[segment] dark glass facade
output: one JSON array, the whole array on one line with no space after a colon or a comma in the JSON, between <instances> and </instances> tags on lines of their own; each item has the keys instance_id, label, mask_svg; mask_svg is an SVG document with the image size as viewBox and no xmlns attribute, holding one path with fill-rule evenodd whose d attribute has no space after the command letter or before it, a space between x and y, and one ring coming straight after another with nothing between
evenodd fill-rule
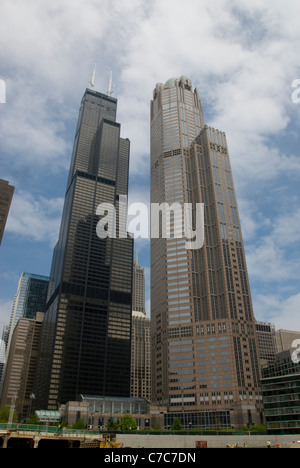
<instances>
[{"instance_id":1,"label":"dark glass facade","mask_svg":"<svg viewBox=\"0 0 300 468\"><path fill-rule=\"evenodd\" d=\"M273 434L300 434L300 363L292 361L292 348L290 350L277 354L277 362L273 365L262 370L262 387L266 425L268 433Z\"/></svg>"},{"instance_id":2,"label":"dark glass facade","mask_svg":"<svg viewBox=\"0 0 300 468\"><path fill-rule=\"evenodd\" d=\"M215 430L231 429L231 419L230 410L217 411L197 412L169 412L164 415L164 425L166 429L170 429L174 423L176 419L179 419L183 430L192 429L204 430L208 428Z\"/></svg>"},{"instance_id":3,"label":"dark glass facade","mask_svg":"<svg viewBox=\"0 0 300 468\"><path fill-rule=\"evenodd\" d=\"M24 304L24 309L23 318L35 319L37 312L44 312L46 304L47 292L50 278L31 274L25 274L23 276L28 277L27 290L26 300Z\"/></svg>"},{"instance_id":4,"label":"dark glass facade","mask_svg":"<svg viewBox=\"0 0 300 468\"><path fill-rule=\"evenodd\" d=\"M16 295L15 296L11 316L7 341L7 348L9 348L15 326L20 318L35 318L37 312L45 312L45 310L47 299L47 294L49 283L49 277L23 272L20 278Z\"/></svg>"},{"instance_id":5,"label":"dark glass facade","mask_svg":"<svg viewBox=\"0 0 300 468\"><path fill-rule=\"evenodd\" d=\"M54 409L59 404L74 400L80 394L93 394L126 397L130 396L131 307L132 292L133 240L128 236L124 238L98 238L96 228L100 218L96 213L98 206L103 203L112 203L118 215L119 196L128 194L129 140L120 138L120 124L116 122L117 99L87 88L82 100L76 132L59 238L53 256L47 307L42 337L42 344L40 352L40 363L37 374L37 403L40 408Z\"/></svg>"}]
</instances>

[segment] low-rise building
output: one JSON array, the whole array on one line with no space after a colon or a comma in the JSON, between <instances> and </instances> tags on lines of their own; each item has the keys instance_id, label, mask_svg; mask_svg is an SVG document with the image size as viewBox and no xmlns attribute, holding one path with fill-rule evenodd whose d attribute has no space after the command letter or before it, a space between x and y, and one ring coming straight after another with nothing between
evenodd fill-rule
<instances>
[{"instance_id":1,"label":"low-rise building","mask_svg":"<svg viewBox=\"0 0 300 468\"><path fill-rule=\"evenodd\" d=\"M136 421L140 429L150 427L149 402L142 398L125 398L90 395L80 395L77 401L71 401L61 407L60 410L62 418L67 420L69 426L75 424L78 419L82 419L90 429L105 429L109 421L113 422L119 420L126 414L130 414L132 418Z\"/></svg>"},{"instance_id":2,"label":"low-rise building","mask_svg":"<svg viewBox=\"0 0 300 468\"><path fill-rule=\"evenodd\" d=\"M265 413L266 426L269 433L291 433L300 434L300 363L293 362L292 357L292 350L277 354L277 363L269 368L262 369L262 390Z\"/></svg>"}]
</instances>

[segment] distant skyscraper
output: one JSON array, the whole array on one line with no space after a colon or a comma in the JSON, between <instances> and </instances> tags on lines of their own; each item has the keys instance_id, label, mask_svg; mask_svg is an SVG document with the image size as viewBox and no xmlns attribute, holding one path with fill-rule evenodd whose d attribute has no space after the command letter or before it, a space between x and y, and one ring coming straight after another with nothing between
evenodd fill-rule
<instances>
[{"instance_id":1,"label":"distant skyscraper","mask_svg":"<svg viewBox=\"0 0 300 468\"><path fill-rule=\"evenodd\" d=\"M0 387L0 394L6 370L6 366L9 356L11 343L14 331L20 318L34 319L37 313L45 311L46 302L49 283L49 277L38 275L24 272L21 276L18 285L17 292L14 299L8 332L5 337L6 347L6 357Z\"/></svg>"},{"instance_id":2,"label":"distant skyscraper","mask_svg":"<svg viewBox=\"0 0 300 468\"><path fill-rule=\"evenodd\" d=\"M79 394L121 396L130 396L130 370L133 242L125 233L125 238L98 237L96 230L100 218L96 213L98 205L107 203L119 212L119 198L128 193L128 177L130 141L120 137L120 124L116 122L117 100L113 97L94 91L93 78L82 99L76 132L59 237L53 256L47 306L42 334L40 356L37 378L38 383L36 404L41 409L54 409L59 404L76 399Z\"/></svg>"},{"instance_id":3,"label":"distant skyscraper","mask_svg":"<svg viewBox=\"0 0 300 468\"><path fill-rule=\"evenodd\" d=\"M9 328L8 337L7 352L9 352L10 343L15 326L20 318L27 318L31 319L35 318L37 312L44 312L46 304L48 287L49 285L49 277L25 272L21 276L18 285L17 292L14 299L10 321Z\"/></svg>"},{"instance_id":4,"label":"distant skyscraper","mask_svg":"<svg viewBox=\"0 0 300 468\"><path fill-rule=\"evenodd\" d=\"M225 133L206 126L197 89L193 90L191 81L183 76L155 86L151 108L151 203L180 204L183 212L184 203L204 204L204 245L200 248L186 248L186 238L180 238L178 234L182 234L183 214L175 212L170 222L173 232L168 238L151 239L151 314L153 335L152 363L153 403L167 407L167 418L166 425L170 425L175 417L179 417L185 427L234 427L261 422L262 412L260 384L260 373L256 334L242 235ZM194 210L192 226L195 231L197 221Z\"/></svg>"},{"instance_id":5,"label":"distant skyscraper","mask_svg":"<svg viewBox=\"0 0 300 468\"><path fill-rule=\"evenodd\" d=\"M276 353L281 353L281 352L289 350L296 346L293 346L293 342L300 339L300 332L298 331L286 330L280 329L275 331L275 347Z\"/></svg>"},{"instance_id":6,"label":"distant skyscraper","mask_svg":"<svg viewBox=\"0 0 300 468\"><path fill-rule=\"evenodd\" d=\"M151 399L151 354L150 331L150 318L146 316L143 312L133 311L132 314L132 342L131 365L131 396L137 398L144 398L150 401Z\"/></svg>"},{"instance_id":7,"label":"distant skyscraper","mask_svg":"<svg viewBox=\"0 0 300 468\"><path fill-rule=\"evenodd\" d=\"M4 180L0 179L0 246L1 244L5 227L10 207L14 191L14 187L9 185L9 182Z\"/></svg>"},{"instance_id":8,"label":"distant skyscraper","mask_svg":"<svg viewBox=\"0 0 300 468\"><path fill-rule=\"evenodd\" d=\"M260 322L256 322L256 327L258 346L258 350L260 359L260 363L261 369L275 364L276 360L276 354L275 325L271 323Z\"/></svg>"},{"instance_id":9,"label":"distant skyscraper","mask_svg":"<svg viewBox=\"0 0 300 468\"><path fill-rule=\"evenodd\" d=\"M2 332L2 336L0 340L0 396L1 398L2 379L3 373L5 369L6 355L6 350L8 341L9 331L9 326L5 325Z\"/></svg>"},{"instance_id":10,"label":"distant skyscraper","mask_svg":"<svg viewBox=\"0 0 300 468\"><path fill-rule=\"evenodd\" d=\"M132 310L141 312L146 313L145 304L145 278L144 269L138 263L138 256L136 252L136 258L133 264L133 291Z\"/></svg>"},{"instance_id":11,"label":"distant skyscraper","mask_svg":"<svg viewBox=\"0 0 300 468\"><path fill-rule=\"evenodd\" d=\"M6 345L4 340L0 339L0 382L1 384L3 370L4 370L5 361L6 349ZM0 389L0 398L1 396L1 387Z\"/></svg>"},{"instance_id":12,"label":"distant skyscraper","mask_svg":"<svg viewBox=\"0 0 300 468\"><path fill-rule=\"evenodd\" d=\"M14 330L11 343L10 351L6 365L6 370L1 399L1 407L14 403L17 412L20 419L30 416L30 412L32 400L31 398L33 390L40 338L41 328L44 314L38 312L34 318L20 318Z\"/></svg>"},{"instance_id":13,"label":"distant skyscraper","mask_svg":"<svg viewBox=\"0 0 300 468\"><path fill-rule=\"evenodd\" d=\"M150 401L151 397L151 355L150 332L150 319L146 316L145 303L145 284L144 269L138 263L138 256L136 253L136 258L133 265L133 291L132 314L132 340L131 363L131 397L144 398Z\"/></svg>"}]
</instances>

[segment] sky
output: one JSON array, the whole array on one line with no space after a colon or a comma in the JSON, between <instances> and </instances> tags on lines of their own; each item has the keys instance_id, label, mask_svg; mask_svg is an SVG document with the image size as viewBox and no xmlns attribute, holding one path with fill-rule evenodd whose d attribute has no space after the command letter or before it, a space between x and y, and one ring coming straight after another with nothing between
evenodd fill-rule
<instances>
[{"instance_id":1,"label":"sky","mask_svg":"<svg viewBox=\"0 0 300 468\"><path fill-rule=\"evenodd\" d=\"M54 246L57 240L80 102L96 64L95 90L107 93L111 70L113 75L113 96L118 99L117 121L121 123L121 136L131 140L129 202L149 202L150 104L156 83L184 75L190 78L202 101L206 124L226 133L238 202L255 316L257 320L274 323L277 329L300 330L300 153L300 66L299 51L300 29L300 3L293 0L166 0L51 0L2 0L0 7L0 79L6 90L0 104L0 177L16 187L0 251L0 329L9 322L12 304L22 272L49 276ZM145 269L147 308L150 312L149 286L150 280L149 240L135 239L139 262Z\"/></svg>"}]
</instances>

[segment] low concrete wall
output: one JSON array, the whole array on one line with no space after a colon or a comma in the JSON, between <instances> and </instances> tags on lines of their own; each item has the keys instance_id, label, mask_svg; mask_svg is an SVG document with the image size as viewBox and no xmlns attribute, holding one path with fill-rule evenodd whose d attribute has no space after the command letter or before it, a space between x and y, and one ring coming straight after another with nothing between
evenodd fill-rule
<instances>
[{"instance_id":1,"label":"low concrete wall","mask_svg":"<svg viewBox=\"0 0 300 468\"><path fill-rule=\"evenodd\" d=\"M137 448L144 448L163 449L167 448L182 449L196 449L196 441L207 441L207 448L226 448L227 444L232 445L238 444L239 447L243 447L245 443L247 448L266 448L268 439L270 441L273 448L280 444L281 448L288 448L293 442L297 442L300 438L300 435L287 435L269 436L265 435L261 436L251 435L240 435L236 436L230 435L226 436L186 435L154 435L148 434L142 435L136 434L132 435L128 434L117 434L117 442L121 442L124 447Z\"/></svg>"}]
</instances>

